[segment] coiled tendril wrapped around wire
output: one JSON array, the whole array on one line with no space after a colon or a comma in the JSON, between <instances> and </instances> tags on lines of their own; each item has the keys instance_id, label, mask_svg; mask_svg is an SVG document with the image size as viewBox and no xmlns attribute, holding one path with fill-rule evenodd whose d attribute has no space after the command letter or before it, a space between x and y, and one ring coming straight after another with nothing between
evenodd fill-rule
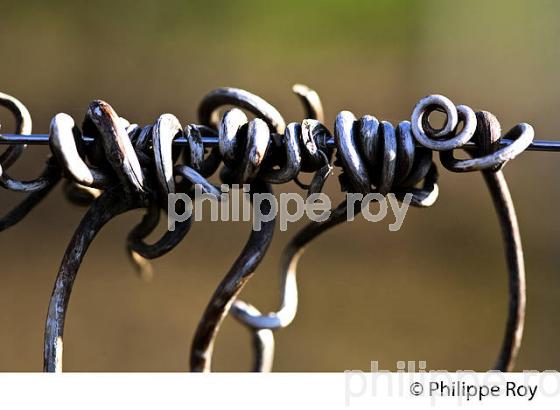
<instances>
[{"instance_id":1,"label":"coiled tendril wrapped around wire","mask_svg":"<svg viewBox=\"0 0 560 410\"><path fill-rule=\"evenodd\" d=\"M482 170L501 222L510 276L510 307L504 340L496 368L510 371L518 350L522 334L525 300L523 257L516 218L508 188L500 168L530 145L534 132L528 124L519 124L505 135L514 142L500 149L501 129L495 117L486 112L474 113L468 106L456 106L444 96L434 95L421 99L413 111L411 122L403 121L396 126L368 115L358 119L348 111L341 111L336 118L333 137L323 123L323 108L317 93L302 85L293 88L304 106L306 119L288 124L273 106L261 98L244 90L225 88L215 90L204 97L199 107L199 125L189 124L184 128L173 114L163 114L151 125L141 127L118 116L110 105L96 100L89 106L81 130L70 116L60 113L53 118L50 129L50 146L53 154L39 178L33 181L18 181L4 173L21 154L23 147L10 147L0 157L2 169L0 184L10 190L29 193L22 203L0 220L0 230L20 221L52 188L63 174L66 178L66 194L72 202L91 205L74 235L63 258L50 302L45 332L45 371L60 371L62 367L62 340L65 316L72 287L85 252L98 231L116 215L137 208L147 209L144 218L128 235L127 246L128 254L145 275L151 270L146 260L162 256L180 243L191 227L191 218L182 221L174 231L167 231L155 243L147 244L144 239L157 227L161 212L167 212L167 195L180 192L192 195L194 185L218 199L220 191L207 180L223 164L221 179L228 184L249 184L251 198L258 193L272 193L271 185L294 181L312 194L320 192L332 169L331 160L341 167L340 183L343 191L365 195L394 193L399 200L410 200L412 205L422 207L433 205L438 196L437 169L432 160L432 151L439 151L443 166L455 172ZM243 250L212 296L195 333L191 353L191 370L210 371L213 345L220 326L229 311L252 332L255 350L254 370L271 369L274 343L272 330L287 326L295 317L298 301L296 276L297 264L306 246L320 234L346 220L347 208L357 206L343 201L331 213L328 219L310 223L296 234L284 250L280 269L283 282L280 310L264 315L252 305L236 299L264 256L272 238L275 219L265 222L259 231L253 230ZM0 102L16 116L17 133L31 133L31 119L23 104L12 97L0 93ZM456 159L452 152L471 140L477 143L479 150L471 159ZM430 125L429 114L436 110L446 112L446 122L439 131ZM218 146L210 150L204 146L202 134L218 138ZM302 172L315 173L311 183L305 186L298 178ZM260 213L267 214L271 211L269 202L261 202ZM217 112L225 105L233 106L220 117ZM183 149L173 142L179 138L187 142ZM83 134L93 139L93 143L84 143ZM244 110L254 114L256 118L249 120Z\"/></svg>"},{"instance_id":2,"label":"coiled tendril wrapped around wire","mask_svg":"<svg viewBox=\"0 0 560 410\"><path fill-rule=\"evenodd\" d=\"M374 116L364 116L357 121L351 112L343 111L337 116L335 124L335 138L337 153L337 163L342 166L343 172L340 179L344 190L364 194L375 192L386 194L393 191L400 200L404 198L406 190L412 194L411 203L415 206L425 207L433 204L437 198L438 194L436 166L432 162L431 150L416 149L409 121L402 121L396 129L388 122L379 122ZM261 316L255 307L240 300L233 304L232 315L251 329L276 329L288 326L293 320L297 312L298 294L296 275L298 262L304 251L306 245L322 233L346 220L348 204L344 200L332 213L326 221L310 223L295 235L283 252L281 265L282 287L282 298L280 310ZM423 187L418 189L414 186L423 181ZM257 362L267 362L262 358L257 358Z\"/></svg>"},{"instance_id":3,"label":"coiled tendril wrapped around wire","mask_svg":"<svg viewBox=\"0 0 560 410\"><path fill-rule=\"evenodd\" d=\"M407 121L400 122L396 130L389 122L379 122L375 117L365 116L357 120L351 112L343 111L336 117L335 136L338 160L344 170L341 179L346 189L366 195L373 191L381 193L396 192L399 198L406 191L412 193L412 204L416 206L428 206L433 204L438 195L436 166L431 161L431 150L440 150L442 162L446 168L458 172L464 171L485 170L484 175L501 222L509 271L510 300L508 318L503 344L495 368L502 370L511 370L520 346L524 320L525 298L525 280L520 238L514 209L506 182L500 170L506 162L521 153L531 142L534 137L532 127L527 124L518 124L505 136L515 141L501 150L497 147L502 134L497 119L488 112L474 113L468 106L454 106L450 100L442 96L434 95L422 99L416 107L412 116L413 126ZM327 229L345 220L347 203L342 203L325 223L311 223L298 233L283 252L281 267L282 284L281 305L279 310L262 316L255 307L242 301L235 301L231 314L245 325L255 330L284 328L292 322L297 312L298 296L296 276L297 264L306 244ZM481 156L470 160L456 160L451 151L462 146L474 137L479 145ZM446 123L440 131L434 130L427 121L431 110L444 110L447 115ZM415 150L414 138L426 148ZM425 180L422 189L414 188L421 180ZM457 131L459 121L463 122L463 130Z\"/></svg>"}]
</instances>

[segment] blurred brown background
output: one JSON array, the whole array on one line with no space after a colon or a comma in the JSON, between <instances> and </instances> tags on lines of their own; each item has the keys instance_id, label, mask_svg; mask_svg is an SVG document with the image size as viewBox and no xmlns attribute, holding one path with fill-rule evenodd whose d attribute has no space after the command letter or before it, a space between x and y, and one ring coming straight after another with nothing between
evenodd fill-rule
<instances>
[{"instance_id":1,"label":"blurred brown background","mask_svg":"<svg viewBox=\"0 0 560 410\"><path fill-rule=\"evenodd\" d=\"M301 108L289 88L296 81L314 87L323 98L329 125L343 108L393 121L407 119L420 96L440 92L455 101L494 112L507 130L521 120L534 124L538 138L560 138L558 112L560 100L558 2L550 1L291 1L274 2L252 1L37 1L13 2L2 0L0 4L0 90L18 97L30 108L36 132L46 132L52 115L64 111L81 120L90 100L100 98L109 101L122 116L140 123L150 123L162 112L173 112L185 124L196 121L197 102L207 92L218 86L241 86L273 102L289 121L302 120ZM299 314L291 327L277 332L276 371L334 371L369 368L370 360L378 360L382 368L396 370L396 360L426 360L430 369L488 369L494 362L505 326L507 283L499 230L488 193L479 174L452 174L442 169L439 201L431 209L411 209L400 232L389 233L386 222L371 224L362 219L340 226L314 242L301 262ZM74 288L66 324L64 366L67 371L182 371L187 369L190 340L209 297L243 245L251 227L243 223L197 223L177 250L153 263L157 274L149 284L137 279L124 253L125 235L142 214L136 211L116 219L102 231L87 255ZM65 247L85 210L66 203L59 188L22 223L0 235L1 276L0 281L0 370L41 371L43 326L52 285ZM506 167L521 226L526 254L528 301L525 337L517 369L560 369L560 270L557 243L560 227L556 204L560 196L560 158L556 154L527 152ZM277 261L283 245L298 227L294 225L287 234L279 232L264 262L242 295L265 312L279 306ZM228 317L217 342L214 364L216 370L248 370L250 362L250 336L232 319ZM36 175L47 153L44 148L29 148L13 173L25 177ZM21 196L2 191L1 211L7 211ZM12 121L3 110L0 114L4 132L11 132ZM329 192L337 191L337 178L329 180Z\"/></svg>"}]
</instances>

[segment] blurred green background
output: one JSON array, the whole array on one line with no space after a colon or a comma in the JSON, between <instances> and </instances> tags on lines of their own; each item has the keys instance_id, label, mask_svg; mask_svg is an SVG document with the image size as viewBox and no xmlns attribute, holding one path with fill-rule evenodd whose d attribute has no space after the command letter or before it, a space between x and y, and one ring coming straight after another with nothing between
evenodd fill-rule
<instances>
[{"instance_id":1,"label":"blurred green background","mask_svg":"<svg viewBox=\"0 0 560 410\"><path fill-rule=\"evenodd\" d=\"M63 111L81 120L89 101L100 98L110 102L120 114L137 123L151 123L161 112L174 112L184 124L196 121L197 103L205 93L219 86L243 87L273 102L289 121L302 120L302 110L289 88L297 81L311 86L321 94L330 126L337 112L346 108L360 115L368 113L394 122L408 118L419 97L438 92L457 102L494 112L506 130L521 120L534 125L538 139L560 139L558 112L560 97L559 63L560 3L553 1L279 1L37 1L13 2L2 0L0 4L0 90L18 97L30 108L36 132L46 132L51 116ZM336 228L313 243L301 262L299 314L291 327L277 332L276 371L334 371L369 368L371 360L378 360L382 369L395 370L397 360L426 360L428 369L487 369L494 364L506 322L507 280L498 223L481 177L476 174L452 174L442 169L439 201L431 209L411 209L400 232L388 232L387 222L372 224L360 219ZM197 223L177 250L155 261L155 278L149 283L138 280L123 251L126 234L143 213L136 212L117 218L102 231L87 255L75 285L66 324L64 366L66 371L186 371L191 337L209 297L242 247L251 227L245 223ZM1 274L0 279L0 370L41 371L43 326L52 285L65 247L85 210L66 203L59 188L22 223L0 235ZM560 369L560 269L557 243L560 233L558 213L560 159L556 154L527 152L506 167L521 226L526 254L528 299L525 335L517 369ZM277 264L281 249L300 224L278 233L267 257L241 296L266 312L279 306L279 279ZM214 369L242 371L250 367L250 338L245 329L228 317L216 344ZM36 175L48 151L33 146L13 169L22 178ZM7 211L21 196L2 192L1 210ZM0 115L4 132L11 132L12 120L3 110ZM328 192L337 192L337 178L330 178ZM300 191L294 184L280 189Z\"/></svg>"}]
</instances>

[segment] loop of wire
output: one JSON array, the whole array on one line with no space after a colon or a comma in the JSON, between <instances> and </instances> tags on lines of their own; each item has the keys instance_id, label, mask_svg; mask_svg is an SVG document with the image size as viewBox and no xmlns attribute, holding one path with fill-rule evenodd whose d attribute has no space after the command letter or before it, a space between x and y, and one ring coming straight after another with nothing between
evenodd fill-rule
<instances>
[{"instance_id":1,"label":"loop of wire","mask_svg":"<svg viewBox=\"0 0 560 410\"><path fill-rule=\"evenodd\" d=\"M96 233L115 216L133 209L145 209L145 216L129 233L126 246L130 259L142 276L150 276L152 269L148 261L168 253L182 241L191 228L191 217L179 223L174 231L167 231L152 244L144 241L157 228L162 212L167 212L167 195L178 193L192 195L195 186L220 201L220 190L207 180L221 167L220 178L226 184L249 184L251 201L257 193L272 193L272 185L294 181L310 193L320 193L335 164L342 170L339 178L342 191L365 195L394 193L400 201L410 194L410 203L418 208L434 205L439 194L437 168L431 155L438 150L443 167L455 172L482 171L500 219L508 264L510 298L508 322L496 369L511 370L521 342L525 303L525 279L520 237L511 197L501 170L504 165L527 148L535 136L532 127L523 123L516 125L505 136L511 143L500 149L501 127L493 115L483 111L476 113L466 105L454 105L447 97L432 95L421 99L413 110L410 122L402 121L396 127L367 114L357 119L351 112L343 111L336 116L333 136L324 124L323 106L316 92L303 85L297 85L292 89L303 105L305 116L304 121L288 123L270 103L247 91L231 88L217 88L202 99L198 111L199 123L183 127L173 114L163 114L151 125L141 127L121 117L104 100L90 103L81 128L69 115L61 113L53 117L49 130L51 155L41 176L31 181L19 181L5 173L22 154L25 146L10 146L0 157L0 184L8 190L28 193L27 197L0 220L0 231L20 221L64 178L66 198L76 204L89 206L64 255L50 301L45 330L44 370L61 372L64 323L71 292L81 262ZM275 219L265 223L259 232L253 229L243 250L217 288L205 310L193 339L190 359L191 371L210 371L214 344L222 321L230 313L252 333L254 352L254 371L269 371L272 366L274 346L273 330L288 326L295 319L298 304L297 265L307 245L325 231L345 221L348 204L345 200L334 209L327 220L310 223L297 233L284 250L280 270L282 285L280 309L266 315L238 297L263 258L273 237ZM16 118L16 133L31 134L31 117L23 104L13 97L0 93L0 104L8 109ZM468 159L455 159L453 152L472 140L480 149ZM435 110L445 113L445 124L438 129L432 127L429 117ZM219 144L211 150L203 145L202 133L217 136ZM300 173L314 173L308 186L299 180ZM270 203L259 204L262 214L270 213ZM173 144L179 136L188 142L183 148ZM93 144L84 144L83 134L94 138ZM328 143L334 139L335 150Z\"/></svg>"}]
</instances>

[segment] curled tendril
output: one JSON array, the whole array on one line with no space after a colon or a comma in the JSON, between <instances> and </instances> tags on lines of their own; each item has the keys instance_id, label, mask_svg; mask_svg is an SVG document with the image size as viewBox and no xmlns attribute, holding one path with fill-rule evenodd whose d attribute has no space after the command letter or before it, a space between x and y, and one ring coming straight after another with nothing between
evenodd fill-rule
<instances>
[{"instance_id":1,"label":"curled tendril","mask_svg":"<svg viewBox=\"0 0 560 410\"><path fill-rule=\"evenodd\" d=\"M45 168L37 179L33 181L19 181L10 177L6 172L20 157L25 149L25 145L14 145L8 147L0 156L0 185L7 189L19 192L28 192L27 197L0 219L0 232L18 223L45 198L60 180L60 172L57 162L51 158L48 159ZM14 117L16 121L15 132L21 134L31 134L32 130L32 121L30 113L23 103L8 94L0 93L0 105L8 109Z\"/></svg>"},{"instance_id":2,"label":"curled tendril","mask_svg":"<svg viewBox=\"0 0 560 410\"><path fill-rule=\"evenodd\" d=\"M409 122L401 122L396 133L392 125L386 122L380 122L373 116L364 116L358 121L350 112L341 112L337 118L335 126L335 139L337 147L337 157L344 170L343 181L346 177L350 189L366 194L375 190L384 194L393 189L402 200L401 189L409 188L412 192L412 204L416 206L429 206L434 203L438 195L437 180L437 169L431 162L430 151L422 151L415 163L415 150ZM293 321L297 312L298 300L297 271L298 263L307 246L322 233L347 220L347 210L348 204L344 201L334 209L326 220L318 222L311 222L296 234L283 251L280 270L282 281L281 306L278 311L263 315L253 306L240 300L233 304L232 315L243 324L254 331L268 329L272 330L286 327ZM423 188L419 189L412 186L425 179ZM321 192L322 183L313 188L313 192ZM361 205L354 205L354 214L361 211ZM259 359L260 352L255 350L255 356ZM395 181L405 185L399 186ZM380 167L375 165L381 161ZM376 187L371 182L375 181Z\"/></svg>"},{"instance_id":3,"label":"curled tendril","mask_svg":"<svg viewBox=\"0 0 560 410\"><path fill-rule=\"evenodd\" d=\"M315 119L310 117L305 126L294 123L284 126L284 121L268 102L242 90L228 89L220 89L211 93L203 99L199 110L201 122L205 125L212 125L210 120L218 109L225 104L237 106L256 114L259 118L249 121L241 109L234 108L226 112L219 122L220 151L226 166L222 174L222 180L233 183L251 183L251 198L256 193L273 193L268 183L282 183L296 178L302 168L302 160L307 160L306 169L315 170L314 185L322 185L330 171L329 157L330 153L326 148L327 130ZM211 359L214 343L221 324L235 299L251 276L264 256L272 237L275 222L275 218L258 231L253 230L245 247L236 261L216 290L201 319L193 340L191 351L191 369L195 371L209 371L211 367ZM250 329L253 333L253 338L260 342L254 343L255 355L255 370L268 370L272 364L272 351L273 335L268 329ZM323 111L320 101L311 90L300 87L294 90L303 102L307 114L314 115ZM265 164L265 157L271 143L271 132L281 133L284 128L286 133L279 136L279 151L283 162L279 163ZM270 204L265 205L261 204L261 213L266 214L270 213ZM247 307L254 314L261 314L255 307ZM308 155L303 157L302 151Z\"/></svg>"},{"instance_id":4,"label":"curled tendril","mask_svg":"<svg viewBox=\"0 0 560 410\"><path fill-rule=\"evenodd\" d=\"M512 198L505 178L501 170L506 163L521 153L533 141L534 133L530 125L522 123L517 125L505 135L514 141L502 148L498 148L501 137L501 127L496 117L484 110L472 115L465 115L466 110L459 105L455 111L453 105L446 97L434 96L423 98L414 110L412 118L414 135L419 143L429 148L441 150L440 157L442 163L446 168L456 172L481 171L491 196L500 224L508 271L509 297L507 321L501 348L494 368L503 371L512 371L521 343L524 325L526 295L524 261L520 233ZM471 153L472 159L458 160L453 155L452 149L461 147L472 138L479 147L478 152ZM432 110L440 110L445 112L447 116L445 125L440 132L435 132L427 121L427 117ZM457 120L464 122L463 130L456 134ZM446 141L438 141L434 138L442 138ZM467 137L464 130L469 130Z\"/></svg>"},{"instance_id":5,"label":"curled tendril","mask_svg":"<svg viewBox=\"0 0 560 410\"><path fill-rule=\"evenodd\" d=\"M455 172L482 171L500 221L509 274L509 307L506 328L496 368L511 371L521 342L525 304L525 278L520 235L512 200L501 168L531 145L534 135L533 127L524 123L516 125L503 137L510 141L502 145L500 124L491 113L474 111L465 105L455 106L447 97L432 95L421 99L414 109L410 121L402 121L396 126L367 114L357 119L351 112L341 111L336 118L333 136L324 125L324 111L317 93L301 84L292 89L304 106L306 118L300 122L287 123L279 112L267 101L247 91L233 88L219 88L204 97L199 107L199 123L183 127L173 114L162 114L152 125L138 126L121 117L104 101L91 102L81 128L66 114L56 114L50 125L50 146L52 154L39 178L22 182L5 173L22 154L24 146L11 146L0 155L0 185L9 190L28 193L23 201L0 220L0 231L22 220L52 189L61 178L65 178L64 192L72 203L90 206L67 248L59 270L49 306L45 332L44 369L59 372L62 368L62 345L65 317L73 284L85 253L99 230L115 216L133 209L145 209L145 215L128 235L126 248L130 258L144 277L151 273L150 260L170 252L184 239L192 224L191 217L177 223L175 231L167 231L151 244L145 240L158 226L161 214L167 212L168 195L183 193L192 196L196 187L220 201L220 191L207 180L223 164L220 175L225 184L248 184L251 203L257 194L272 194L272 185L294 181L311 195L321 191L335 164L341 167L340 183L343 191L365 195L394 193L399 201L410 200L413 206L428 207L435 203L439 193L437 168L432 159L432 151L439 151L443 167ZM297 233L284 250L280 268L282 283L280 309L265 315L250 304L237 299L265 255L273 235L275 219L263 223L260 230L252 230L244 248L215 291L202 317L193 340L190 359L191 370L210 371L213 347L221 324L229 312L251 331L254 351L254 371L271 370L274 351L274 330L287 326L294 320L298 306L297 265L306 247L323 232L345 221L349 205L360 213L362 205L341 202L324 221L310 223ZM8 109L16 118L16 134L31 134L31 117L23 104L11 96L0 93L0 104ZM475 142L479 149L468 159L457 159L452 152L470 141ZM439 130L432 127L428 118L434 110L446 113L445 123ZM218 145L210 150L204 146L202 134L218 137ZM260 213L269 215L271 203L259 201ZM314 173L308 186L299 180L301 173ZM187 141L183 148L173 144L177 137ZM179 203L176 212L186 212L185 205ZM93 138L93 143L85 144L83 135ZM233 106L220 116L219 108Z\"/></svg>"}]
</instances>

